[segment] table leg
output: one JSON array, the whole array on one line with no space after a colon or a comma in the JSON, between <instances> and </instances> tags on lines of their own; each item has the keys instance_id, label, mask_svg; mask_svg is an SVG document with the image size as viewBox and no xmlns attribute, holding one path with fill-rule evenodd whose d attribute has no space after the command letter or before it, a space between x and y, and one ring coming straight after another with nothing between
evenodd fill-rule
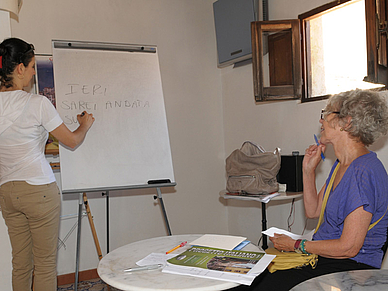
<instances>
[{"instance_id":1,"label":"table leg","mask_svg":"<svg viewBox=\"0 0 388 291\"><path fill-rule=\"evenodd\" d=\"M262 202L262 231L268 230L267 229L266 210L266 203ZM263 241L262 246L263 250L266 250L268 247L267 240L267 236L263 234L262 235Z\"/></svg>"}]
</instances>

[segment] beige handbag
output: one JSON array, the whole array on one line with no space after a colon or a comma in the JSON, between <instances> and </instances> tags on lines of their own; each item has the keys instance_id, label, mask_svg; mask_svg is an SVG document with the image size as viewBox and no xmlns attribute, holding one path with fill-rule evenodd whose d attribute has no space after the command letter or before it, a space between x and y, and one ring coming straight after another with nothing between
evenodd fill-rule
<instances>
[{"instance_id":1,"label":"beige handbag","mask_svg":"<svg viewBox=\"0 0 388 291\"><path fill-rule=\"evenodd\" d=\"M236 149L227 157L226 162L227 183L226 188L227 192L232 193L259 194L266 194L275 192L279 190L279 186L276 177L279 171L281 164L281 158L279 149L277 149L273 152L266 152L260 147L251 142L247 141L243 143L240 149Z\"/></svg>"}]
</instances>

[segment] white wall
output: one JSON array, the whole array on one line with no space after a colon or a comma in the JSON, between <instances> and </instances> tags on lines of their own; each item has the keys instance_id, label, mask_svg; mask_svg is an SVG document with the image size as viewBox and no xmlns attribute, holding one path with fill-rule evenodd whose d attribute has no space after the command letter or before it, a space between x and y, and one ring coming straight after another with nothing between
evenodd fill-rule
<instances>
[{"instance_id":1,"label":"white wall","mask_svg":"<svg viewBox=\"0 0 388 291\"><path fill-rule=\"evenodd\" d=\"M166 107L174 169L177 186L173 189L162 189L164 202L173 234L194 233L228 233L225 207L219 200L219 192L225 185L224 174L223 121L220 71L217 67L217 57L212 5L212 0L193 1L189 0L165 0L161 1L127 0L104 1L100 0L69 0L65 1L53 0L31 0L24 2L18 19L11 19L12 36L19 37L35 45L36 53L51 53L51 39L57 39L157 45ZM111 192L110 206L110 246L111 250L131 242L150 237L167 235L159 204L152 199L156 191L146 190L138 191ZM80 270L97 268L98 260L87 219L83 218L82 233ZM89 201L104 255L106 250L105 235L105 199L101 197L101 193L89 194ZM66 242L66 248L60 248L58 264L58 274L75 272L75 243L76 231L74 231ZM76 214L78 207L78 195L65 195L63 198L62 215ZM60 239L63 239L76 221L75 217L61 221ZM8 249L5 257L1 255L2 264L10 264ZM116 71L120 75L120 66ZM6 237L5 231L0 235ZM2 242L0 249L4 249Z\"/></svg>"},{"instance_id":2,"label":"white wall","mask_svg":"<svg viewBox=\"0 0 388 291\"><path fill-rule=\"evenodd\" d=\"M306 147L313 142L313 134L319 132L319 117L324 101L301 104L297 101L288 101L254 104L252 70L250 65L237 68L216 69L217 58L212 6L213 0L122 0L106 1L100 0L68 1L50 0L25 0L18 19L11 20L12 34L34 44L37 53L51 53L51 39L78 40L158 45L158 49L176 181L178 185L172 190L162 192L173 234L194 233L226 233L246 236L255 243L259 238L261 227L260 203L224 202L217 193L225 187L224 161L227 155L246 140L256 141L270 151L279 146L285 154L298 149L302 154ZM166 234L159 205L153 201L151 190L111 192L110 206L111 212L111 249L137 240ZM297 18L297 15L329 1L325 0L271 0L269 4L269 20ZM81 270L97 268L98 260L86 217L82 222ZM105 200L100 193L89 194L89 201L103 252L105 255ZM75 260L75 232L73 232L59 253L58 273L63 274L74 272ZM269 226L286 227L290 205L282 202L268 204L268 216ZM75 214L78 208L78 195L67 195L63 198L62 215ZM322 185L335 158L330 149L318 175L318 185ZM301 200L296 203L295 223L291 231L302 232L305 221ZM384 140L375 147L384 164L388 166L387 146ZM75 222L75 218L62 220L60 238L64 238ZM8 252L0 255L3 266L10 261L6 242L0 241L0 248ZM314 228L314 222L309 222L308 228ZM1 236L7 235L2 231Z\"/></svg>"}]
</instances>

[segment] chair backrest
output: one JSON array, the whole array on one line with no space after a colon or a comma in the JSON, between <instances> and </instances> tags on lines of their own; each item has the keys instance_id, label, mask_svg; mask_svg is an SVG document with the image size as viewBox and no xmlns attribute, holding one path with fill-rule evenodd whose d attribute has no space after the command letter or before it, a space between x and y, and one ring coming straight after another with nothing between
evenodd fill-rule
<instances>
[{"instance_id":1,"label":"chair backrest","mask_svg":"<svg viewBox=\"0 0 388 291\"><path fill-rule=\"evenodd\" d=\"M385 243L382 248L383 252L383 259L381 260L384 260L385 255L387 251L388 245L388 228L387 230L387 238Z\"/></svg>"}]
</instances>

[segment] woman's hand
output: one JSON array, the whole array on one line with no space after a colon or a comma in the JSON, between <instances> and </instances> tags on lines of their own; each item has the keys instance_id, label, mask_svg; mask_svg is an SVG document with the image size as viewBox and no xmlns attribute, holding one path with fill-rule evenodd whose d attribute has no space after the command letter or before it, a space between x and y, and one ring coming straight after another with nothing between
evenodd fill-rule
<instances>
[{"instance_id":1,"label":"woman's hand","mask_svg":"<svg viewBox=\"0 0 388 291\"><path fill-rule=\"evenodd\" d=\"M77 115L77 119L81 127L82 126L87 132L94 122L95 118L94 120L93 114L90 114L85 111L81 112L83 113Z\"/></svg>"},{"instance_id":2,"label":"woman's hand","mask_svg":"<svg viewBox=\"0 0 388 291\"><path fill-rule=\"evenodd\" d=\"M77 129L72 132L67 127L64 123L63 123L51 132L50 133L56 138L64 145L73 149L81 143L84 139L88 131L92 125L95 119L94 120L93 114L89 114L85 111L77 115L77 119L80 125Z\"/></svg>"},{"instance_id":3,"label":"woman's hand","mask_svg":"<svg viewBox=\"0 0 388 291\"><path fill-rule=\"evenodd\" d=\"M315 171L317 167L321 160L321 154L325 149L325 145L320 144L319 146L315 144L310 146L306 149L303 161L303 191L305 214L307 218L318 218L320 213L325 186L325 184L317 194L316 182L316 178Z\"/></svg>"},{"instance_id":4,"label":"woman's hand","mask_svg":"<svg viewBox=\"0 0 388 291\"><path fill-rule=\"evenodd\" d=\"M315 145L311 145L306 149L305 154L303 160L303 168L304 172L309 173L314 172L321 160L321 153L324 153L326 146L322 144L318 145L320 146L313 144Z\"/></svg>"},{"instance_id":5,"label":"woman's hand","mask_svg":"<svg viewBox=\"0 0 388 291\"><path fill-rule=\"evenodd\" d=\"M280 251L290 251L288 252L294 251L295 240L288 236L283 234L277 234L275 233L273 237L269 237L270 241L273 243L275 248Z\"/></svg>"}]
</instances>

